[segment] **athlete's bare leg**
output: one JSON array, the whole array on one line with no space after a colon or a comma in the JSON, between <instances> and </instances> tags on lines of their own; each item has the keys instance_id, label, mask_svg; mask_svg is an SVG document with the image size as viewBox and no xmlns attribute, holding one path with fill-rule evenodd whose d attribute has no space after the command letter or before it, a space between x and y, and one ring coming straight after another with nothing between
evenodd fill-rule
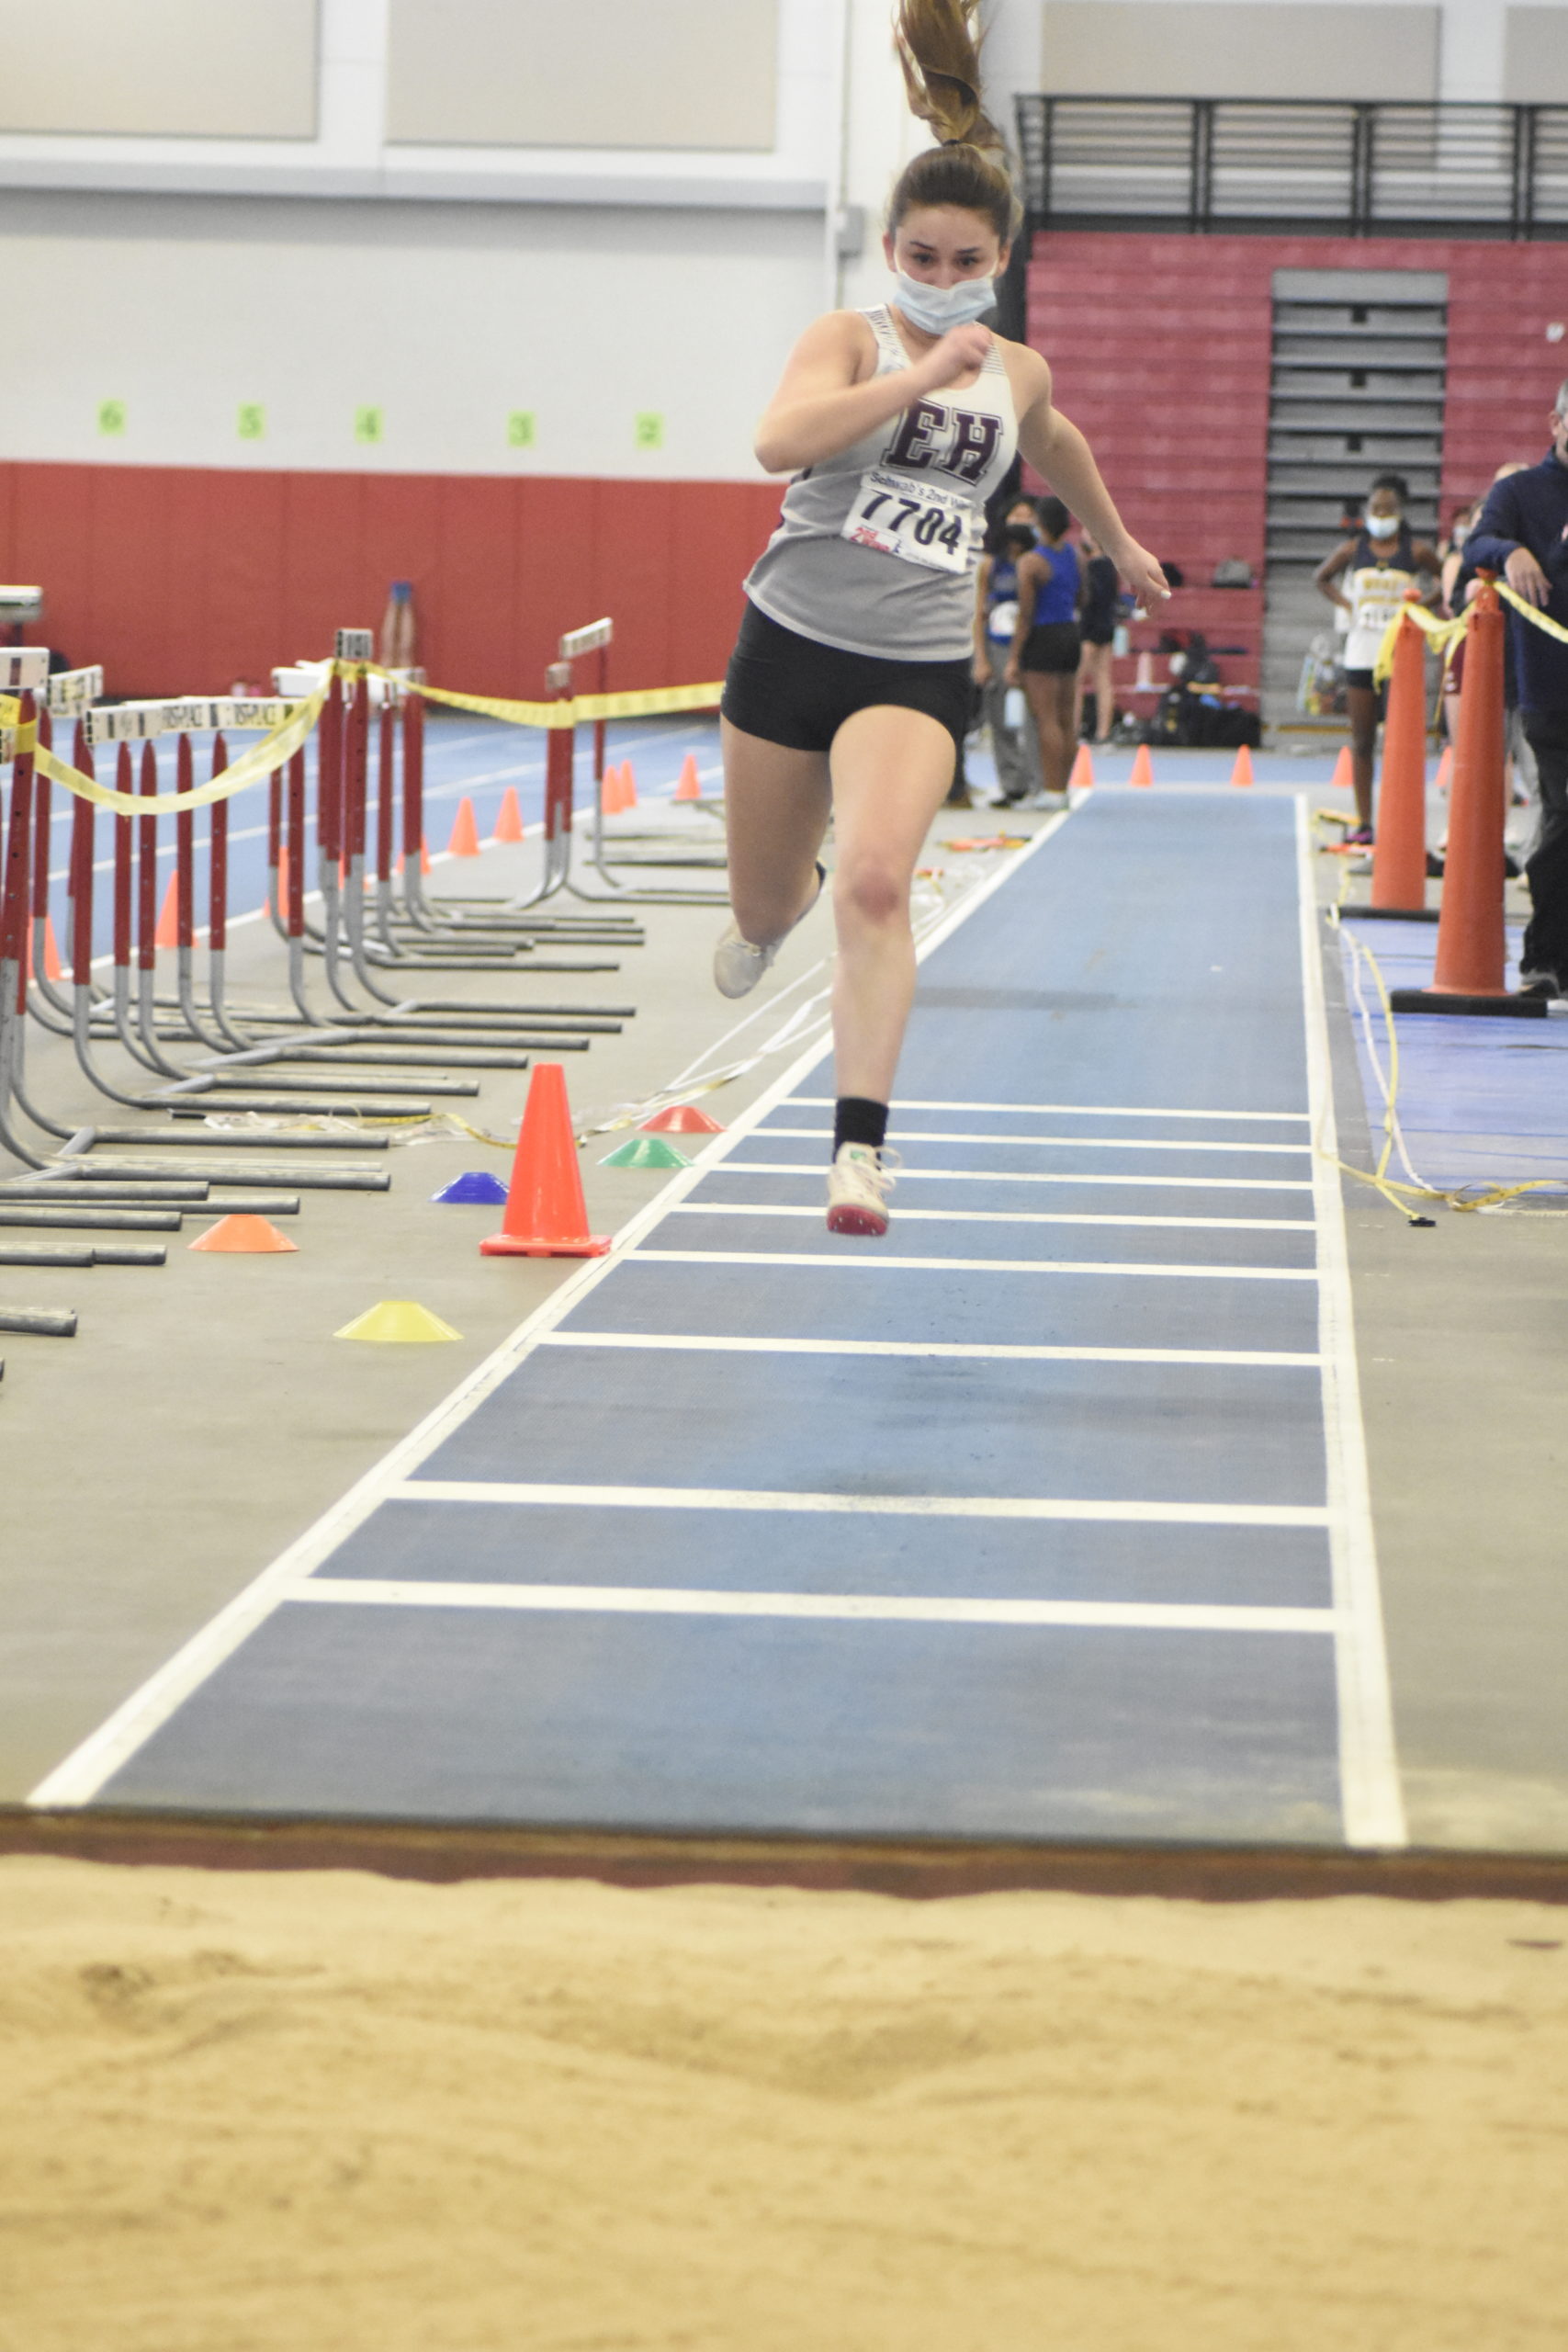
<instances>
[{"instance_id":1,"label":"athlete's bare leg","mask_svg":"<svg viewBox=\"0 0 1568 2352\"><path fill-rule=\"evenodd\" d=\"M1056 795L1066 790L1074 756L1072 718L1076 687L1076 673L1045 673L1025 669L1020 674L1034 718L1041 752L1044 789Z\"/></svg>"},{"instance_id":2,"label":"athlete's bare leg","mask_svg":"<svg viewBox=\"0 0 1568 2352\"><path fill-rule=\"evenodd\" d=\"M839 944L833 988L836 1094L888 1102L917 978L909 900L915 868L927 834L951 785L956 763L953 738L939 722L921 712L882 705L857 712L840 729L832 746L831 767L836 849L834 907Z\"/></svg>"},{"instance_id":3,"label":"athlete's bare leg","mask_svg":"<svg viewBox=\"0 0 1568 2352\"><path fill-rule=\"evenodd\" d=\"M730 902L741 937L754 946L767 946L783 938L810 903L817 890L816 863L830 815L829 762L825 754L789 749L743 732L721 718Z\"/></svg>"}]
</instances>

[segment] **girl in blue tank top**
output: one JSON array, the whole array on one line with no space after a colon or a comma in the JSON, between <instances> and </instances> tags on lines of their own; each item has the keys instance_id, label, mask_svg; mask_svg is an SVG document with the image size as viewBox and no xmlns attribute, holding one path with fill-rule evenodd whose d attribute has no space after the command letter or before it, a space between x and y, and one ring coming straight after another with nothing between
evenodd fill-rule
<instances>
[{"instance_id":1,"label":"girl in blue tank top","mask_svg":"<svg viewBox=\"0 0 1568 2352\"><path fill-rule=\"evenodd\" d=\"M1082 578L1077 552L1067 537L1072 516L1059 497L1042 498L1037 510L1043 544L1019 567L1019 605L1013 647L1006 673L1009 684L1021 684L1029 701L1040 746L1043 789L1048 797L1066 796L1074 753L1077 681L1081 653L1081 634L1077 619Z\"/></svg>"}]
</instances>

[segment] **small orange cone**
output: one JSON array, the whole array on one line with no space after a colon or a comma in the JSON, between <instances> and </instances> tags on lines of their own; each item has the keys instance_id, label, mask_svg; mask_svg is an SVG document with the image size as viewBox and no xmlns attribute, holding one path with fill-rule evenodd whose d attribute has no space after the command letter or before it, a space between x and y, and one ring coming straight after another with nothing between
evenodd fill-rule
<instances>
[{"instance_id":1,"label":"small orange cone","mask_svg":"<svg viewBox=\"0 0 1568 2352\"><path fill-rule=\"evenodd\" d=\"M288 843L282 843L279 847L276 885L277 901L276 912L280 920L286 922L288 918L289 886L288 880L289 867ZM270 920L273 912L272 901L269 895L264 902L264 916Z\"/></svg>"},{"instance_id":2,"label":"small orange cone","mask_svg":"<svg viewBox=\"0 0 1568 2352\"><path fill-rule=\"evenodd\" d=\"M466 796L459 800L448 848L448 854L459 857L478 857L480 854L472 799Z\"/></svg>"},{"instance_id":3,"label":"small orange cone","mask_svg":"<svg viewBox=\"0 0 1568 2352\"><path fill-rule=\"evenodd\" d=\"M541 1062L535 1065L520 1131L502 1230L479 1243L481 1255L591 1257L608 1253L612 1239L590 1234L562 1064Z\"/></svg>"},{"instance_id":4,"label":"small orange cone","mask_svg":"<svg viewBox=\"0 0 1568 2352\"><path fill-rule=\"evenodd\" d=\"M234 1214L222 1217L188 1245L190 1251L244 1254L296 1253L299 1246L263 1216Z\"/></svg>"},{"instance_id":5,"label":"small orange cone","mask_svg":"<svg viewBox=\"0 0 1568 2352\"><path fill-rule=\"evenodd\" d=\"M1439 792L1446 791L1451 785L1454 755L1451 742L1443 749L1435 780L1436 789Z\"/></svg>"},{"instance_id":6,"label":"small orange cone","mask_svg":"<svg viewBox=\"0 0 1568 2352\"><path fill-rule=\"evenodd\" d=\"M638 798L633 765L629 759L621 763L621 797L620 807L625 812L636 808Z\"/></svg>"},{"instance_id":7,"label":"small orange cone","mask_svg":"<svg viewBox=\"0 0 1568 2352\"><path fill-rule=\"evenodd\" d=\"M171 876L159 915L154 935L154 946L160 949L176 947L179 943L177 892L177 876Z\"/></svg>"},{"instance_id":8,"label":"small orange cone","mask_svg":"<svg viewBox=\"0 0 1568 2352\"><path fill-rule=\"evenodd\" d=\"M677 786L673 797L676 802L689 802L700 800L702 796L695 754L689 752L685 757Z\"/></svg>"},{"instance_id":9,"label":"small orange cone","mask_svg":"<svg viewBox=\"0 0 1568 2352\"><path fill-rule=\"evenodd\" d=\"M627 797L625 775L621 765L613 763L605 772L604 779L604 813L614 815L621 813L629 804Z\"/></svg>"},{"instance_id":10,"label":"small orange cone","mask_svg":"<svg viewBox=\"0 0 1568 2352\"><path fill-rule=\"evenodd\" d=\"M1352 790L1354 782L1352 760L1348 745L1340 748L1335 768L1330 780L1330 788Z\"/></svg>"},{"instance_id":11,"label":"small orange cone","mask_svg":"<svg viewBox=\"0 0 1568 2352\"><path fill-rule=\"evenodd\" d=\"M660 1111L639 1124L639 1133L715 1134L725 1132L722 1125L695 1104L676 1104Z\"/></svg>"},{"instance_id":12,"label":"small orange cone","mask_svg":"<svg viewBox=\"0 0 1568 2352\"><path fill-rule=\"evenodd\" d=\"M497 817L492 838L496 843L520 843L525 837L521 809L515 787L508 786L504 792Z\"/></svg>"},{"instance_id":13,"label":"small orange cone","mask_svg":"<svg viewBox=\"0 0 1568 2352\"><path fill-rule=\"evenodd\" d=\"M1131 786L1145 788L1152 787L1155 782L1149 749L1146 744L1138 746L1129 780Z\"/></svg>"},{"instance_id":14,"label":"small orange cone","mask_svg":"<svg viewBox=\"0 0 1568 2352\"><path fill-rule=\"evenodd\" d=\"M1251 787L1255 781L1249 746L1242 744L1237 750L1230 780L1232 786L1237 787Z\"/></svg>"},{"instance_id":15,"label":"small orange cone","mask_svg":"<svg viewBox=\"0 0 1568 2352\"><path fill-rule=\"evenodd\" d=\"M1068 791L1093 788L1095 782L1091 752L1089 743L1083 742L1078 747L1069 779Z\"/></svg>"},{"instance_id":16,"label":"small orange cone","mask_svg":"<svg viewBox=\"0 0 1568 2352\"><path fill-rule=\"evenodd\" d=\"M63 977L52 917L45 915L44 975L49 981L61 981ZM28 978L36 978L36 968L32 944L33 937L32 922L29 917L27 934Z\"/></svg>"},{"instance_id":17,"label":"small orange cone","mask_svg":"<svg viewBox=\"0 0 1568 2352\"><path fill-rule=\"evenodd\" d=\"M431 862L427 845L422 841L420 854L420 870L423 875L428 875L431 870ZM400 853L396 867L397 874L400 876L405 869L406 860L405 856Z\"/></svg>"}]
</instances>

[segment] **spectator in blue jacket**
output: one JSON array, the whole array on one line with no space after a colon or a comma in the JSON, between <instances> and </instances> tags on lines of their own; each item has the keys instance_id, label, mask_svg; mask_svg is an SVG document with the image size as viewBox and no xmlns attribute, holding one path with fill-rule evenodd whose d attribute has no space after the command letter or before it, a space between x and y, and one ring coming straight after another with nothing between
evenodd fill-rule
<instances>
[{"instance_id":1,"label":"spectator in blue jacket","mask_svg":"<svg viewBox=\"0 0 1568 2352\"><path fill-rule=\"evenodd\" d=\"M1568 992L1568 645L1510 611L1518 697L1526 736L1536 755L1541 803L1540 830L1526 868L1534 910L1521 955L1520 987L1526 992L1557 998ZM1551 420L1551 445L1543 461L1495 483L1464 548L1465 564L1503 573L1515 594L1568 628L1568 379L1560 385Z\"/></svg>"}]
</instances>

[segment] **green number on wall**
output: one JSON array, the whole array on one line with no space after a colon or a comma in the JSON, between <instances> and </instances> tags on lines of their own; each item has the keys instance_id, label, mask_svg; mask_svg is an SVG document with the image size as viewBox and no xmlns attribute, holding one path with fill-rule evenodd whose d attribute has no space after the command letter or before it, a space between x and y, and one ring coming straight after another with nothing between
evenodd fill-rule
<instances>
[{"instance_id":1,"label":"green number on wall","mask_svg":"<svg viewBox=\"0 0 1568 2352\"><path fill-rule=\"evenodd\" d=\"M509 413L507 420L506 438L509 446L515 447L533 447L536 439L536 420L535 412L515 411Z\"/></svg>"},{"instance_id":2,"label":"green number on wall","mask_svg":"<svg viewBox=\"0 0 1568 2352\"><path fill-rule=\"evenodd\" d=\"M642 448L657 449L664 446L665 418L660 413L639 413L635 416L634 437L636 446Z\"/></svg>"},{"instance_id":3,"label":"green number on wall","mask_svg":"<svg viewBox=\"0 0 1568 2352\"><path fill-rule=\"evenodd\" d=\"M122 435L127 428L127 412L125 403L118 400L104 400L99 404L97 413L97 429L102 435Z\"/></svg>"},{"instance_id":4,"label":"green number on wall","mask_svg":"<svg viewBox=\"0 0 1568 2352\"><path fill-rule=\"evenodd\" d=\"M361 444L378 444L384 437L384 425L383 412L379 406L360 406L355 412L355 439Z\"/></svg>"},{"instance_id":5,"label":"green number on wall","mask_svg":"<svg viewBox=\"0 0 1568 2352\"><path fill-rule=\"evenodd\" d=\"M258 440L265 436L265 407L258 403L241 403L237 414L237 435L243 440Z\"/></svg>"}]
</instances>

